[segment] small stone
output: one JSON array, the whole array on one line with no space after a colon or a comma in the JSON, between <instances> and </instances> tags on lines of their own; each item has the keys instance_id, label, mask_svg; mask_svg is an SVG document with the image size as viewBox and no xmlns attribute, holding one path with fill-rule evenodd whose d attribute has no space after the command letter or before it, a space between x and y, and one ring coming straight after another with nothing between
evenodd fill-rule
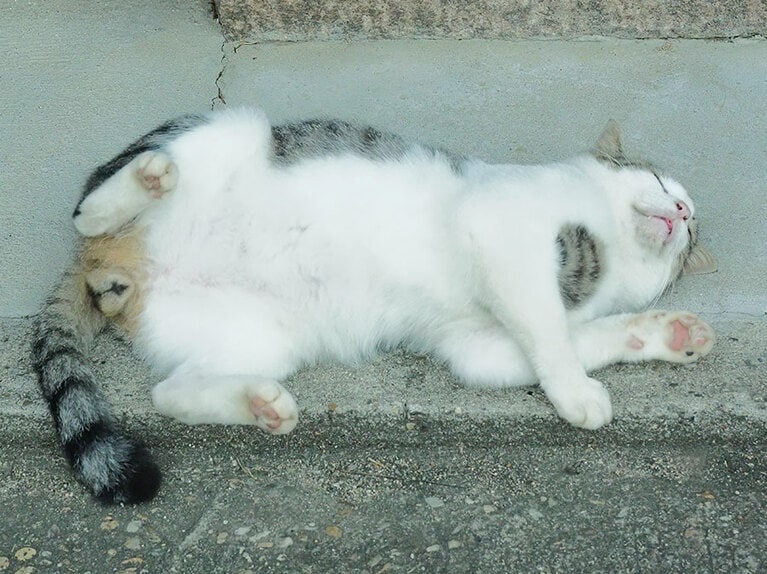
<instances>
[{"instance_id":1,"label":"small stone","mask_svg":"<svg viewBox=\"0 0 767 574\"><path fill-rule=\"evenodd\" d=\"M134 533L138 532L142 525L142 522L139 520L133 520L127 525L126 530L126 531L130 533Z\"/></svg>"},{"instance_id":2,"label":"small stone","mask_svg":"<svg viewBox=\"0 0 767 574\"><path fill-rule=\"evenodd\" d=\"M22 547L15 552L15 556L16 560L21 561L19 562L27 561L33 558L37 555L37 550L31 547Z\"/></svg>"},{"instance_id":3,"label":"small stone","mask_svg":"<svg viewBox=\"0 0 767 574\"><path fill-rule=\"evenodd\" d=\"M219 533L216 539L216 543L218 544L222 544L226 541L228 537L228 533L226 532L223 532Z\"/></svg>"},{"instance_id":4,"label":"small stone","mask_svg":"<svg viewBox=\"0 0 767 574\"><path fill-rule=\"evenodd\" d=\"M36 569L32 566L24 566L16 570L15 574L34 574L35 570Z\"/></svg>"},{"instance_id":5,"label":"small stone","mask_svg":"<svg viewBox=\"0 0 767 574\"><path fill-rule=\"evenodd\" d=\"M529 516L535 520L538 520L544 517L543 513L542 513L536 509L530 509L528 512Z\"/></svg>"},{"instance_id":6,"label":"small stone","mask_svg":"<svg viewBox=\"0 0 767 574\"><path fill-rule=\"evenodd\" d=\"M10 564L10 561L8 557L4 556L0 556L0 570L4 570L8 568Z\"/></svg>"},{"instance_id":7,"label":"small stone","mask_svg":"<svg viewBox=\"0 0 767 574\"><path fill-rule=\"evenodd\" d=\"M249 538L250 541L256 541L265 538L271 534L271 531L267 529L260 532Z\"/></svg>"},{"instance_id":8,"label":"small stone","mask_svg":"<svg viewBox=\"0 0 767 574\"><path fill-rule=\"evenodd\" d=\"M428 553L432 553L440 551L441 549L440 545L436 544L434 545L432 545L426 548L426 552Z\"/></svg>"},{"instance_id":9,"label":"small stone","mask_svg":"<svg viewBox=\"0 0 767 574\"><path fill-rule=\"evenodd\" d=\"M111 515L107 515L103 520L100 525L100 529L108 531L115 530L119 525L118 521Z\"/></svg>"},{"instance_id":10,"label":"small stone","mask_svg":"<svg viewBox=\"0 0 767 574\"><path fill-rule=\"evenodd\" d=\"M280 548L284 549L289 547L293 545L293 540L292 538L288 536L279 540L277 546Z\"/></svg>"},{"instance_id":11,"label":"small stone","mask_svg":"<svg viewBox=\"0 0 767 574\"><path fill-rule=\"evenodd\" d=\"M443 507L444 503L440 498L432 496L433 497L427 497L426 496L425 501L428 506L432 508L436 508Z\"/></svg>"},{"instance_id":12,"label":"small stone","mask_svg":"<svg viewBox=\"0 0 767 574\"><path fill-rule=\"evenodd\" d=\"M129 537L124 544L125 548L133 550L141 549L141 540L137 537Z\"/></svg>"},{"instance_id":13,"label":"small stone","mask_svg":"<svg viewBox=\"0 0 767 574\"><path fill-rule=\"evenodd\" d=\"M456 549L462 546L462 544L460 541L452 539L454 540L448 540L448 549Z\"/></svg>"},{"instance_id":14,"label":"small stone","mask_svg":"<svg viewBox=\"0 0 767 574\"><path fill-rule=\"evenodd\" d=\"M235 530L234 533L237 536L243 536L247 535L250 531L252 527L242 527Z\"/></svg>"},{"instance_id":15,"label":"small stone","mask_svg":"<svg viewBox=\"0 0 767 574\"><path fill-rule=\"evenodd\" d=\"M331 525L327 527L326 526L325 533L329 536L337 539L341 537L342 533L341 529L337 526L333 525Z\"/></svg>"},{"instance_id":16,"label":"small stone","mask_svg":"<svg viewBox=\"0 0 767 574\"><path fill-rule=\"evenodd\" d=\"M484 505L483 506L483 510L486 514L490 514L496 512L497 508L494 505L488 504Z\"/></svg>"}]
</instances>

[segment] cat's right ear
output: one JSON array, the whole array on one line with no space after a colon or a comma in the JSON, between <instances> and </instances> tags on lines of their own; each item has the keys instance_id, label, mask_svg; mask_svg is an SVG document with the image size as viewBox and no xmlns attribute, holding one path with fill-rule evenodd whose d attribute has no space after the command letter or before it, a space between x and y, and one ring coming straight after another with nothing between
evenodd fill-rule
<instances>
[{"instance_id":1,"label":"cat's right ear","mask_svg":"<svg viewBox=\"0 0 767 574\"><path fill-rule=\"evenodd\" d=\"M623 150L620 127L614 119L609 119L596 144L592 150L593 155L599 160L613 165L620 166L627 162Z\"/></svg>"},{"instance_id":2,"label":"cat's right ear","mask_svg":"<svg viewBox=\"0 0 767 574\"><path fill-rule=\"evenodd\" d=\"M684 263L683 269L685 274L702 274L713 273L718 270L718 264L714 255L707 248L697 243L692 249Z\"/></svg>"}]
</instances>

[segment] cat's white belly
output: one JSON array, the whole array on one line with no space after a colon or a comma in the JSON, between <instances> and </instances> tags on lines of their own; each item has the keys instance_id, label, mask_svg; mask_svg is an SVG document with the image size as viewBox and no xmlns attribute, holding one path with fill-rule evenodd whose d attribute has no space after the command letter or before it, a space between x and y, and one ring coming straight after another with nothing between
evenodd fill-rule
<instances>
[{"instance_id":1,"label":"cat's white belly","mask_svg":"<svg viewBox=\"0 0 767 574\"><path fill-rule=\"evenodd\" d=\"M322 189L312 188L313 174L309 170L305 179L294 177L277 192L262 195L247 188L228 190L229 201L203 201L200 196L184 198L182 188L154 218L147 244L152 265L138 339L140 348L158 369L165 372L189 360L218 372L256 372L279 380L301 365L325 358L351 362L370 355L382 346L412 341L415 347L428 347L427 339L445 322L466 313L471 300L466 259L448 219L458 181L446 172L444 186L406 186L401 182L413 174L382 169L377 177L326 183ZM334 171L348 174L351 165Z\"/></svg>"}]
</instances>

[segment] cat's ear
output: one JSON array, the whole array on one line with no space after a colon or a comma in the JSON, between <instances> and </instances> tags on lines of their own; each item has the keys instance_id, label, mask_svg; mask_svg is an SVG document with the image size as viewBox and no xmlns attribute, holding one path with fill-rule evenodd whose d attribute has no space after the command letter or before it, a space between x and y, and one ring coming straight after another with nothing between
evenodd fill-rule
<instances>
[{"instance_id":1,"label":"cat's ear","mask_svg":"<svg viewBox=\"0 0 767 574\"><path fill-rule=\"evenodd\" d=\"M609 119L607 123L592 151L593 155L599 160L611 164L620 166L624 164L626 160L623 150L620 127L614 119Z\"/></svg>"},{"instance_id":2,"label":"cat's ear","mask_svg":"<svg viewBox=\"0 0 767 574\"><path fill-rule=\"evenodd\" d=\"M696 244L685 261L683 268L684 274L703 274L716 272L718 268L718 264L714 255L706 248L699 244Z\"/></svg>"}]
</instances>

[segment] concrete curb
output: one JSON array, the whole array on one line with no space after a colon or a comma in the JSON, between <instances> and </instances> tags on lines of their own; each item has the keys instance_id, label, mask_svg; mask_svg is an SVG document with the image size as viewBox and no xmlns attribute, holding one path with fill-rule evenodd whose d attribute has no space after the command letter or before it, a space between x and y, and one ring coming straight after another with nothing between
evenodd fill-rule
<instances>
[{"instance_id":1,"label":"concrete curb","mask_svg":"<svg viewBox=\"0 0 767 574\"><path fill-rule=\"evenodd\" d=\"M216 0L217 13L226 37L230 40L267 41L346 40L424 38L477 39L548 38L569 39L587 36L601 36L621 38L724 38L749 37L767 34L767 5L762 2L744 2L737 0L714 2L703 0L676 2L669 0L642 1L600 0L592 2L562 2L551 0L532 2L517 0L483 0L476 2L451 2L444 0L365 0L350 2L339 0L294 0L287 2L264 2L260 0Z\"/></svg>"}]
</instances>

